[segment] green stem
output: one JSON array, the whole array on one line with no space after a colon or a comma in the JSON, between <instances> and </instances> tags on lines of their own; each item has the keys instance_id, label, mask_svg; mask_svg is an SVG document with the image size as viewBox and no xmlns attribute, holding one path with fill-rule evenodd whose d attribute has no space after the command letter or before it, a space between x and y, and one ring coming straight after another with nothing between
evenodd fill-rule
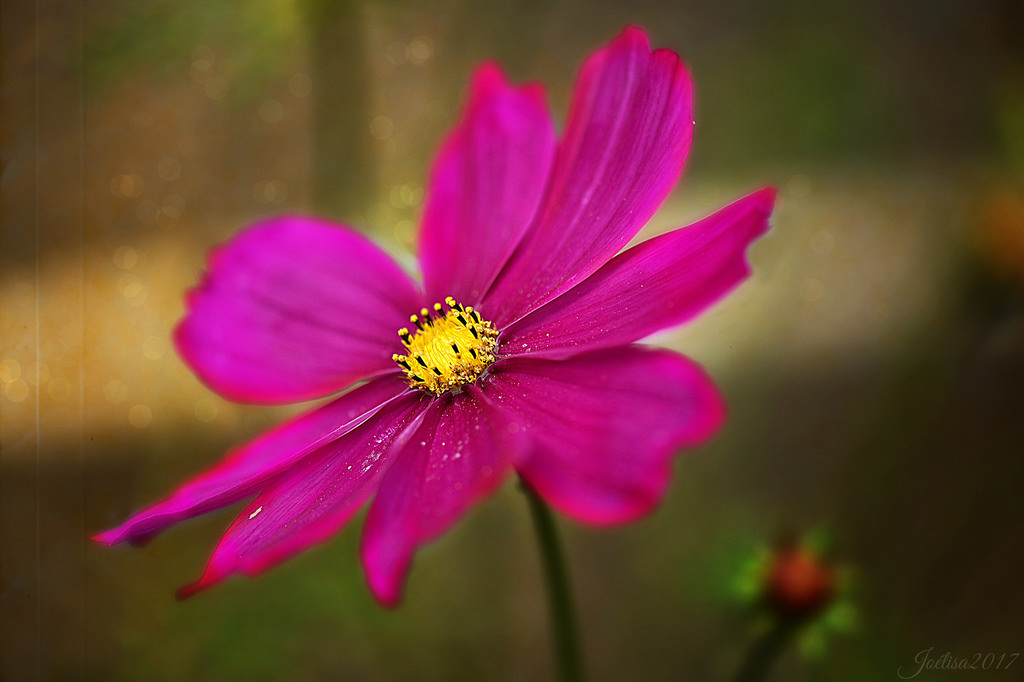
<instances>
[{"instance_id":1,"label":"green stem","mask_svg":"<svg viewBox=\"0 0 1024 682\"><path fill-rule=\"evenodd\" d=\"M579 644L566 568L553 516L549 508L536 492L526 481L522 480L522 487L529 504L542 560L547 590L555 652L559 670L559 679L563 682L580 682L584 679Z\"/></svg>"},{"instance_id":2,"label":"green stem","mask_svg":"<svg viewBox=\"0 0 1024 682\"><path fill-rule=\"evenodd\" d=\"M735 682L761 682L765 680L779 655L784 649L799 623L792 619L779 619L773 626L753 643L744 660L735 678Z\"/></svg>"}]
</instances>

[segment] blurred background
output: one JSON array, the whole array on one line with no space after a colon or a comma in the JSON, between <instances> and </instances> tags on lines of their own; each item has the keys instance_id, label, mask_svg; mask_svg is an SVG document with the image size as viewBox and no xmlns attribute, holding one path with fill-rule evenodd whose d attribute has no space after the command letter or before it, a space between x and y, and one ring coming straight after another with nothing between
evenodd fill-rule
<instances>
[{"instance_id":1,"label":"blurred background","mask_svg":"<svg viewBox=\"0 0 1024 682\"><path fill-rule=\"evenodd\" d=\"M560 122L581 60L632 22L685 58L695 79L697 127L685 177L641 238L684 224L763 184L781 189L773 231L752 248L755 276L698 322L656 339L704 363L729 399L730 421L714 442L677 460L673 486L657 514L627 527L602 531L562 522L590 673L595 680L725 680L732 675L758 630L736 587L753 556L785 534L824 536L844 576L845 615L812 647L790 647L779 660L778 680L880 680L913 670L922 649L964 657L1021 651L1024 556L1024 11L1016 0L805 0L700 2L303 0L2 2L3 211L0 238L0 553L0 677L12 680L512 680L552 678L543 587L526 504L512 484L417 556L403 607L385 612L367 594L356 555L361 516L336 538L255 580L237 579L181 604L172 592L198 576L214 544L241 506L180 525L144 548L107 549L88 540L300 407L276 410L228 404L201 385L175 354L169 336L210 249L253 220L284 212L316 213L349 223L377 240L410 267L430 159L457 115L472 68L496 58L516 81L542 80ZM1021 680L1024 660L1009 670L923 671L920 680Z\"/></svg>"}]
</instances>

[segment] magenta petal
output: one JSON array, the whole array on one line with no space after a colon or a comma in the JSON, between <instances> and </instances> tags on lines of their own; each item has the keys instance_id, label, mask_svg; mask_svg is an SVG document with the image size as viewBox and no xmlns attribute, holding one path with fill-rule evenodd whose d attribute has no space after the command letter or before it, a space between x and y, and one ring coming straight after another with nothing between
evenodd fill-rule
<instances>
[{"instance_id":1,"label":"magenta petal","mask_svg":"<svg viewBox=\"0 0 1024 682\"><path fill-rule=\"evenodd\" d=\"M747 277L751 271L744 254L750 243L766 231L775 198L775 190L764 189L737 201L698 223L651 239L617 256L582 283L514 324L502 334L501 343L515 355L576 353L582 350L628 344L652 333L681 323L696 315Z\"/></svg>"},{"instance_id":2,"label":"magenta petal","mask_svg":"<svg viewBox=\"0 0 1024 682\"><path fill-rule=\"evenodd\" d=\"M632 521L653 509L660 500L669 482L672 457L682 448L698 445L714 434L724 420L725 406L712 382L699 366L682 356L668 351L631 346L594 351L563 361L515 357L496 364L484 389L488 407L499 416L493 419L497 432L505 435L517 450L515 469L557 510L579 521L596 525Z\"/></svg>"},{"instance_id":3,"label":"magenta petal","mask_svg":"<svg viewBox=\"0 0 1024 682\"><path fill-rule=\"evenodd\" d=\"M639 29L628 28L610 45L587 59L576 84L565 134L559 145L548 191L537 219L481 306L501 327L583 280L622 248L650 218L679 178L692 136L692 90L689 76L677 56L669 50L651 50L646 36Z\"/></svg>"},{"instance_id":4,"label":"magenta petal","mask_svg":"<svg viewBox=\"0 0 1024 682\"><path fill-rule=\"evenodd\" d=\"M310 453L341 437L373 416L383 405L408 389L406 383L393 376L379 378L342 395L320 408L279 426L245 446L232 452L219 464L182 485L168 498L135 515L117 527L97 535L95 539L112 545L121 542L142 542L181 520L193 517L252 495L270 478L280 473Z\"/></svg>"},{"instance_id":5,"label":"magenta petal","mask_svg":"<svg viewBox=\"0 0 1024 682\"><path fill-rule=\"evenodd\" d=\"M319 449L271 481L253 502L240 514L221 539L199 581L181 590L182 597L213 585L234 573L256 575L336 533L371 495L376 483L392 460L392 444L423 410L427 400L421 392L408 392L385 405L368 419L343 437Z\"/></svg>"},{"instance_id":6,"label":"magenta petal","mask_svg":"<svg viewBox=\"0 0 1024 682\"><path fill-rule=\"evenodd\" d=\"M479 392L474 388L457 395L446 395L434 402L426 412L423 422L394 457L394 463L382 480L367 517L361 548L363 564L371 590L380 602L387 606L397 605L401 597L404 580L417 546L437 536L452 524L472 505L488 495L500 484L510 465L510 458L500 447L479 402Z\"/></svg>"},{"instance_id":7,"label":"magenta petal","mask_svg":"<svg viewBox=\"0 0 1024 682\"><path fill-rule=\"evenodd\" d=\"M344 227L309 218L283 217L251 226L212 254L207 275L188 299L188 314L177 328L175 338L182 356L211 388L233 400L260 403L286 403L322 396L339 390L360 379L395 368L390 355L401 347L395 332L408 323L409 312L417 310L423 302L412 281L390 257L364 237Z\"/></svg>"},{"instance_id":8,"label":"magenta petal","mask_svg":"<svg viewBox=\"0 0 1024 682\"><path fill-rule=\"evenodd\" d=\"M443 145L433 168L420 238L420 255L428 301L441 301L449 295L468 305L476 305L495 275L513 250L534 215L547 179L555 144L554 129L539 86L511 87L497 65L487 64L478 69L472 82L470 100L457 127Z\"/></svg>"}]
</instances>

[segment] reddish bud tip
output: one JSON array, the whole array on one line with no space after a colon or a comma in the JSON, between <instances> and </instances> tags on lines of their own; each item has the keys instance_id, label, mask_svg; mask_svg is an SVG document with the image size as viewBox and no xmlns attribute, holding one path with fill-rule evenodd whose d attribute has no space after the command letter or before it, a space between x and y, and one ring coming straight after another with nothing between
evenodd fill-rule
<instances>
[{"instance_id":1,"label":"reddish bud tip","mask_svg":"<svg viewBox=\"0 0 1024 682\"><path fill-rule=\"evenodd\" d=\"M799 619L808 618L818 614L828 605L834 595L835 589L835 577L833 569L819 557L804 548L798 547L790 547L778 550L771 562L765 577L764 592L768 605L782 616Z\"/></svg>"}]
</instances>

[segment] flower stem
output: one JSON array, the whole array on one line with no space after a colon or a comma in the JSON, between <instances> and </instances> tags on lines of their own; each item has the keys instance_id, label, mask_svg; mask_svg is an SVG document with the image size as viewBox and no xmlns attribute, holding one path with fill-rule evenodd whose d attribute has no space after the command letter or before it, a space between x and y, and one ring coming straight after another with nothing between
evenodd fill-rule
<instances>
[{"instance_id":1,"label":"flower stem","mask_svg":"<svg viewBox=\"0 0 1024 682\"><path fill-rule=\"evenodd\" d=\"M584 679L578 637L566 568L553 516L547 505L525 480L521 480L522 487L529 504L543 565L548 597L554 648L561 682L580 682Z\"/></svg>"},{"instance_id":2,"label":"flower stem","mask_svg":"<svg viewBox=\"0 0 1024 682\"><path fill-rule=\"evenodd\" d=\"M733 682L762 682L767 679L769 673L779 655L785 648L792 635L797 628L798 622L793 619L778 619L771 628L753 642Z\"/></svg>"}]
</instances>

